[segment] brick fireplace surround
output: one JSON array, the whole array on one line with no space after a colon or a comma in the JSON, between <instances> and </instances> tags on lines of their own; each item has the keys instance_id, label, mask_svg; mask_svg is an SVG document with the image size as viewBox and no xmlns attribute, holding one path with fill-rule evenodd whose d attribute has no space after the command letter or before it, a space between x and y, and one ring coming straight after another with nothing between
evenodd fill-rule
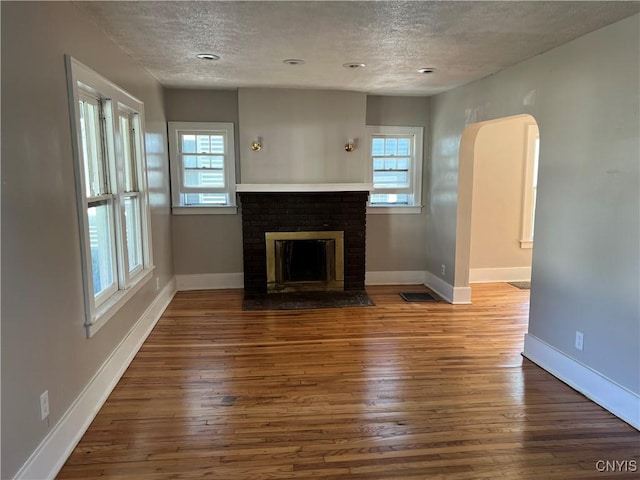
<instances>
[{"instance_id":1,"label":"brick fireplace surround","mask_svg":"<svg viewBox=\"0 0 640 480\"><path fill-rule=\"evenodd\" d=\"M342 192L332 191L328 192L239 192L242 211L243 239L244 282L245 295L267 294L267 275L265 233L270 232L344 231L344 291L364 291L365 271L366 209L368 191L356 191Z\"/></svg>"}]
</instances>

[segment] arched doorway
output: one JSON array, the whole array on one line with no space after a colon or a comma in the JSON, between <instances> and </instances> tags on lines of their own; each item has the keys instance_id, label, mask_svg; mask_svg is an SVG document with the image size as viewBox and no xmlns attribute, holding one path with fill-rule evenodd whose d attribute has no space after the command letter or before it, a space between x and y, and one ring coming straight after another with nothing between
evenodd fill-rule
<instances>
[{"instance_id":1,"label":"arched doorway","mask_svg":"<svg viewBox=\"0 0 640 480\"><path fill-rule=\"evenodd\" d=\"M537 150L539 136L537 122L531 115L524 114L467 125L461 137L459 162L455 277L454 287L468 288L470 283L494 281L521 281L530 279L537 168Z\"/></svg>"}]
</instances>

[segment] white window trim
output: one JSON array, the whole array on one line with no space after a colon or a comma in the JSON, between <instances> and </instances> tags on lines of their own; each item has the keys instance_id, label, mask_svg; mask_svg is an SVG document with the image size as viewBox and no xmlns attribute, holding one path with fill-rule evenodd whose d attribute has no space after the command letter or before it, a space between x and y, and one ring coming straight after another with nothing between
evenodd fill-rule
<instances>
[{"instance_id":1,"label":"white window trim","mask_svg":"<svg viewBox=\"0 0 640 480\"><path fill-rule=\"evenodd\" d=\"M65 55L69 104L74 162L76 194L79 225L85 312L85 325L87 337L92 337L103 326L151 279L154 268L151 235L151 221L149 209L146 160L144 145L144 104L115 84L75 59L69 55ZM119 193L113 194L115 205L116 242L120 246L125 245L118 254L116 277L117 289L98 303L93 293L93 281L91 269L91 254L89 234L86 190L82 154L82 138L79 123L79 100L84 94L110 101L112 109L109 121L118 122L118 113L122 110L136 113L140 138L135 147L140 162L136 165L138 180L138 187L140 202L141 229L143 248L143 267L133 272L124 272L122 260L126 253L126 243L123 239L124 219L124 205L120 204L122 186L121 182L115 182ZM113 135L108 135L108 155L114 155L117 148L115 136L119 134L119 126L114 124ZM117 170L109 175L122 176L121 165L116 160Z\"/></svg>"},{"instance_id":2,"label":"white window trim","mask_svg":"<svg viewBox=\"0 0 640 480\"><path fill-rule=\"evenodd\" d=\"M194 205L190 206L176 206L172 207L172 215L199 215L222 214L237 214L238 209L237 205L235 206L205 206Z\"/></svg>"},{"instance_id":3,"label":"white window trim","mask_svg":"<svg viewBox=\"0 0 640 480\"><path fill-rule=\"evenodd\" d=\"M520 247L523 249L533 249L533 231L534 225L533 220L535 200L535 194L533 186L535 172L536 154L536 142L539 138L539 130L537 125L527 125L526 130L525 158L523 182L523 195L521 221L521 228Z\"/></svg>"},{"instance_id":4,"label":"white window trim","mask_svg":"<svg viewBox=\"0 0 640 480\"><path fill-rule=\"evenodd\" d=\"M366 213L369 214L421 214L423 206L413 206L401 205L397 206L387 205L367 205Z\"/></svg>"},{"instance_id":5,"label":"white window trim","mask_svg":"<svg viewBox=\"0 0 640 480\"><path fill-rule=\"evenodd\" d=\"M420 214L422 211L422 181L423 159L423 139L424 131L423 127L391 126L367 126L367 177L373 184L373 172L372 153L371 149L372 143L372 137L375 135L401 135L414 137L414 150L413 161L411 167L411 183L413 190L414 205L371 205L370 200L367 206L367 214ZM375 189L371 189L370 196L377 193Z\"/></svg>"},{"instance_id":6,"label":"white window trim","mask_svg":"<svg viewBox=\"0 0 640 480\"><path fill-rule=\"evenodd\" d=\"M236 191L236 163L234 125L232 122L168 122L168 128L172 201L172 215L236 214L237 210ZM181 184L182 177L179 151L178 132L184 131L209 133L213 131L224 131L226 136L225 177L225 182L228 187L223 190L228 193L230 205L181 205L181 195L183 191Z\"/></svg>"}]
</instances>

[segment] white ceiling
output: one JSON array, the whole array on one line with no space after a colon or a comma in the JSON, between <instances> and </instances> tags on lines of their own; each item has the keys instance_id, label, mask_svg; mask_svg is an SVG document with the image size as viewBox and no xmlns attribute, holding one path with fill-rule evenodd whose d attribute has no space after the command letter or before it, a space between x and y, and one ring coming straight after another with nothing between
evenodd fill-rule
<instances>
[{"instance_id":1,"label":"white ceiling","mask_svg":"<svg viewBox=\"0 0 640 480\"><path fill-rule=\"evenodd\" d=\"M76 6L86 14L117 44L166 87L189 88L282 87L352 90L376 94L429 95L441 92L486 76L640 11L640 2L486 1L348 1L344 2L312 1L285 2L281 1L233 2L205 1L75 2ZM203 61L194 57L198 53L213 53L222 57L217 61ZM305 65L289 66L281 62L289 58L304 59ZM366 68L348 69L341 66L348 62L365 63ZM420 67L434 67L438 72L427 75L416 72Z\"/></svg>"}]
</instances>

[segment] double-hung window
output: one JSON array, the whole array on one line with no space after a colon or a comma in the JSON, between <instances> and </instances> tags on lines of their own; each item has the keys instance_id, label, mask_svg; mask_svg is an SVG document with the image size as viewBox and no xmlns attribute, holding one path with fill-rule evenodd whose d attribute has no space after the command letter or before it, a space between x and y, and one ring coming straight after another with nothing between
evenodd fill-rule
<instances>
[{"instance_id":1,"label":"double-hung window","mask_svg":"<svg viewBox=\"0 0 640 480\"><path fill-rule=\"evenodd\" d=\"M151 277L152 263L150 221L146 182L146 166L143 141L143 104L106 79L71 57L67 57L72 128L75 137L76 177L86 314L85 323L88 336L92 336Z\"/></svg>"},{"instance_id":2,"label":"double-hung window","mask_svg":"<svg viewBox=\"0 0 640 480\"><path fill-rule=\"evenodd\" d=\"M169 122L169 136L172 188L173 213L236 213L235 182L235 161L234 128L233 123L205 122Z\"/></svg>"},{"instance_id":3,"label":"double-hung window","mask_svg":"<svg viewBox=\"0 0 640 480\"><path fill-rule=\"evenodd\" d=\"M422 160L423 129L419 127L380 127L368 127L369 137L369 154L373 189L370 196L369 203L370 208L369 213L397 212L408 213L419 213L421 208Z\"/></svg>"}]
</instances>

